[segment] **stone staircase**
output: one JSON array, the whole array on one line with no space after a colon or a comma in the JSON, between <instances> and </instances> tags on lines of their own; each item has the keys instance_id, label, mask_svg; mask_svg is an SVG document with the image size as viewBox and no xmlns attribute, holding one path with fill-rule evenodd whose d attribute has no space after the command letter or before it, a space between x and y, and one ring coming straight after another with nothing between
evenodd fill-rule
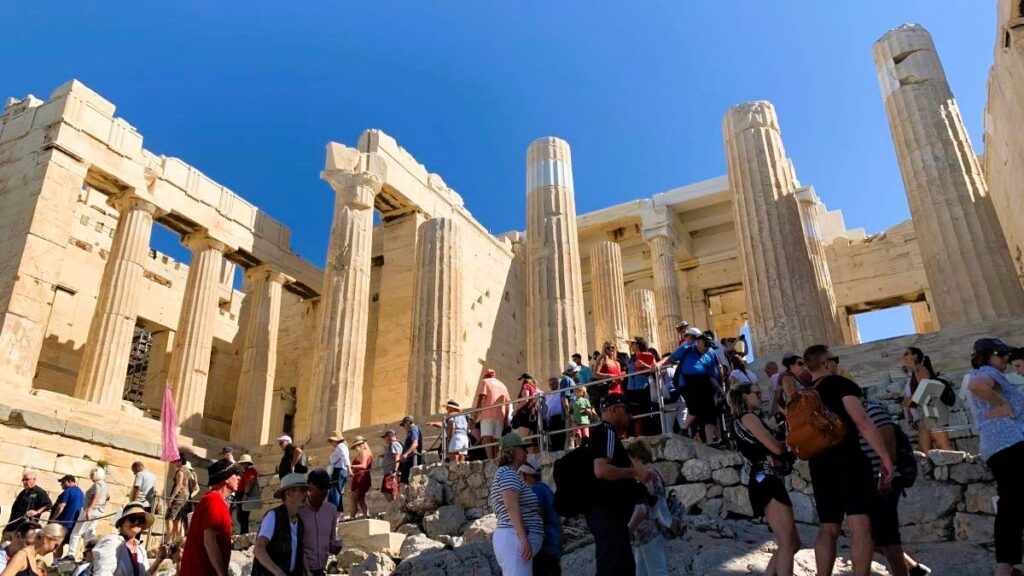
<instances>
[{"instance_id":1,"label":"stone staircase","mask_svg":"<svg viewBox=\"0 0 1024 576\"><path fill-rule=\"evenodd\" d=\"M340 523L339 530L345 549L355 548L360 549L369 554L380 552L394 556L398 555L406 536L405 534L392 532L388 521L376 519L359 519Z\"/></svg>"}]
</instances>

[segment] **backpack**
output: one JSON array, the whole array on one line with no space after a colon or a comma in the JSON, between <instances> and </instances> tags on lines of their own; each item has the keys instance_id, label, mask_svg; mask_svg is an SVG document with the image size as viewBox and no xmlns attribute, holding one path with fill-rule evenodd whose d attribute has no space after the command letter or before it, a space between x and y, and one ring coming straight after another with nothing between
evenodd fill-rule
<instances>
[{"instance_id":1,"label":"backpack","mask_svg":"<svg viewBox=\"0 0 1024 576\"><path fill-rule=\"evenodd\" d=\"M902 428L898 424L893 426L896 440L896 458L893 464L894 468L894 473L899 476L900 484L901 488L908 488L914 485L918 476L918 466L914 451L909 438Z\"/></svg>"},{"instance_id":2,"label":"backpack","mask_svg":"<svg viewBox=\"0 0 1024 576\"><path fill-rule=\"evenodd\" d=\"M933 379L943 383L944 387L942 392L940 395L940 400L945 406L952 407L956 404L957 396L955 389L949 380L938 375L936 375Z\"/></svg>"},{"instance_id":3,"label":"backpack","mask_svg":"<svg viewBox=\"0 0 1024 576\"><path fill-rule=\"evenodd\" d=\"M581 445L555 461L553 468L553 476L556 487L554 502L555 511L562 517L571 518L586 513L591 507L593 490L596 480L593 470L594 457L589 448L589 441L585 438Z\"/></svg>"},{"instance_id":4,"label":"backpack","mask_svg":"<svg viewBox=\"0 0 1024 576\"><path fill-rule=\"evenodd\" d=\"M787 406L786 418L788 429L787 444L792 452L802 460L808 460L825 453L842 442L847 435L847 425L840 417L825 406L818 392L813 387L795 391Z\"/></svg>"}]
</instances>

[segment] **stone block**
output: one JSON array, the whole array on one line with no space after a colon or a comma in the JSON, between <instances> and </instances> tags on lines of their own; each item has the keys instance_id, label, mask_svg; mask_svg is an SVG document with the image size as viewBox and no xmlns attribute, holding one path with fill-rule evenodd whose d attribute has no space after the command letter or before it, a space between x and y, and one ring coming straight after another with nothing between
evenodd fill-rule
<instances>
[{"instance_id":1,"label":"stone block","mask_svg":"<svg viewBox=\"0 0 1024 576\"><path fill-rule=\"evenodd\" d=\"M711 479L712 475L712 468L710 463L706 460L694 458L683 463L681 470L682 476L689 482L703 482Z\"/></svg>"},{"instance_id":2,"label":"stone block","mask_svg":"<svg viewBox=\"0 0 1024 576\"><path fill-rule=\"evenodd\" d=\"M740 483L740 473L734 468L721 468L723 469L716 470L712 472L712 480L716 483L723 486L733 486Z\"/></svg>"},{"instance_id":3,"label":"stone block","mask_svg":"<svg viewBox=\"0 0 1024 576\"><path fill-rule=\"evenodd\" d=\"M682 463L694 457L695 455L695 450L693 441L680 436L672 436L666 440L661 448L660 459L674 461Z\"/></svg>"},{"instance_id":4,"label":"stone block","mask_svg":"<svg viewBox=\"0 0 1024 576\"><path fill-rule=\"evenodd\" d=\"M443 544L432 539L424 535L414 535L405 537L400 548L399 556L404 560L411 558L423 552L428 550L444 548Z\"/></svg>"},{"instance_id":5,"label":"stone block","mask_svg":"<svg viewBox=\"0 0 1024 576\"><path fill-rule=\"evenodd\" d=\"M963 489L959 486L935 482L919 481L906 491L906 496L899 501L899 514L902 524L917 524L937 520L953 512L963 496Z\"/></svg>"},{"instance_id":6,"label":"stone block","mask_svg":"<svg viewBox=\"0 0 1024 576\"><path fill-rule=\"evenodd\" d=\"M402 534L388 532L381 534L375 534L364 538L347 541L342 540L349 547L358 548L370 553L377 552L386 552L397 555L401 549L406 536Z\"/></svg>"},{"instance_id":7,"label":"stone block","mask_svg":"<svg viewBox=\"0 0 1024 576\"><path fill-rule=\"evenodd\" d=\"M971 463L963 462L949 468L949 478L954 481L960 484L968 484L985 481L993 481L993 476L987 467L980 463Z\"/></svg>"},{"instance_id":8,"label":"stone block","mask_svg":"<svg viewBox=\"0 0 1024 576\"><path fill-rule=\"evenodd\" d=\"M816 508L813 499L809 496L800 492L791 492L789 494L793 507L794 518L798 522L808 524L817 524L818 520Z\"/></svg>"},{"instance_id":9,"label":"stone block","mask_svg":"<svg viewBox=\"0 0 1024 576\"><path fill-rule=\"evenodd\" d=\"M928 457L935 466L950 466L964 462L967 453L956 451L936 450L932 450L928 452Z\"/></svg>"},{"instance_id":10,"label":"stone block","mask_svg":"<svg viewBox=\"0 0 1024 576\"><path fill-rule=\"evenodd\" d=\"M673 461L660 461L652 464L652 466L660 472L665 481L666 486L678 483L681 477L681 468L679 464Z\"/></svg>"},{"instance_id":11,"label":"stone block","mask_svg":"<svg viewBox=\"0 0 1024 576\"><path fill-rule=\"evenodd\" d=\"M674 493L679 500L688 510L699 504L706 497L708 490L707 485L699 482L694 484L686 484L668 487L668 491Z\"/></svg>"},{"instance_id":12,"label":"stone block","mask_svg":"<svg viewBox=\"0 0 1024 576\"><path fill-rule=\"evenodd\" d=\"M970 513L981 513L993 515L996 513L994 500L997 496L996 487L992 484L975 483L967 486L964 499L966 511Z\"/></svg>"},{"instance_id":13,"label":"stone block","mask_svg":"<svg viewBox=\"0 0 1024 576\"><path fill-rule=\"evenodd\" d=\"M436 510L425 515L422 523L424 532L432 538L442 535L448 535L453 536L461 534L461 529L466 520L466 516L463 508L457 504L441 506Z\"/></svg>"},{"instance_id":14,"label":"stone block","mask_svg":"<svg viewBox=\"0 0 1024 576\"><path fill-rule=\"evenodd\" d=\"M749 517L753 517L753 512L748 495L747 488L742 486L732 486L724 488L723 496L726 508L729 512Z\"/></svg>"},{"instance_id":15,"label":"stone block","mask_svg":"<svg viewBox=\"0 0 1024 576\"><path fill-rule=\"evenodd\" d=\"M386 521L374 519L361 519L341 523L340 528L340 533L344 542L363 540L372 536L390 533L390 526Z\"/></svg>"},{"instance_id":16,"label":"stone block","mask_svg":"<svg viewBox=\"0 0 1024 576\"><path fill-rule=\"evenodd\" d=\"M907 543L915 543L946 542L952 537L952 517L947 516L941 519L927 522L902 526L900 530L903 541Z\"/></svg>"},{"instance_id":17,"label":"stone block","mask_svg":"<svg viewBox=\"0 0 1024 576\"><path fill-rule=\"evenodd\" d=\"M980 545L991 544L994 542L994 524L995 518L992 516L975 514L957 513L954 518L954 532L956 540Z\"/></svg>"}]
</instances>

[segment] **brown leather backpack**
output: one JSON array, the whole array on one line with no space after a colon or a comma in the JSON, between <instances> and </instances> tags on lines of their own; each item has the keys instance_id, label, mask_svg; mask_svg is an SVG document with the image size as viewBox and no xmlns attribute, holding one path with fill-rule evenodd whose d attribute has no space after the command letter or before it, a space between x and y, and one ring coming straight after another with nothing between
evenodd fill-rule
<instances>
[{"instance_id":1,"label":"brown leather backpack","mask_svg":"<svg viewBox=\"0 0 1024 576\"><path fill-rule=\"evenodd\" d=\"M825 453L841 443L847 434L847 427L843 419L825 406L818 392L813 388L804 388L796 391L790 398L786 408L786 419L788 430L786 442L792 452L802 460L808 460Z\"/></svg>"}]
</instances>

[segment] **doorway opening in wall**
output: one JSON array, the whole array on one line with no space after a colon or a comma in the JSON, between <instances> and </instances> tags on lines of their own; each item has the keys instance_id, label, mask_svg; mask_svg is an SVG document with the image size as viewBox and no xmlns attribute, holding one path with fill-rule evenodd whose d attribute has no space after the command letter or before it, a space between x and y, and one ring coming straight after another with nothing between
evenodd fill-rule
<instances>
[{"instance_id":1,"label":"doorway opening in wall","mask_svg":"<svg viewBox=\"0 0 1024 576\"><path fill-rule=\"evenodd\" d=\"M709 289L705 292L708 308L708 315L710 319L710 325L707 329L713 330L718 339L728 337L738 337L748 317L744 290L740 284Z\"/></svg>"},{"instance_id":2,"label":"doorway opening in wall","mask_svg":"<svg viewBox=\"0 0 1024 576\"><path fill-rule=\"evenodd\" d=\"M850 317L852 329L859 333L859 339L861 343L865 343L897 337L915 334L916 332L910 303L898 306L858 313Z\"/></svg>"},{"instance_id":3,"label":"doorway opening in wall","mask_svg":"<svg viewBox=\"0 0 1024 576\"><path fill-rule=\"evenodd\" d=\"M153 332L149 331L137 324L134 331L122 398L137 406L142 406L146 379L153 342Z\"/></svg>"}]
</instances>

